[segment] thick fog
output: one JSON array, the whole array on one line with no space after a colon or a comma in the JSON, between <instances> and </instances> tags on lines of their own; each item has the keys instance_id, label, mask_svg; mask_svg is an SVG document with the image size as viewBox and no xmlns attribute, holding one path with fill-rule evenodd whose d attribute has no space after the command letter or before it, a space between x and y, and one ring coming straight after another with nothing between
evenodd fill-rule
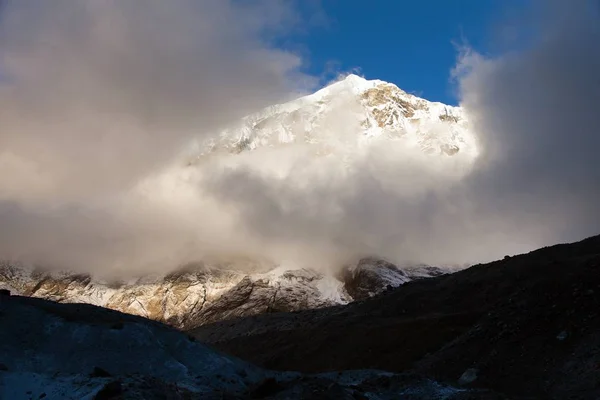
<instances>
[{"instance_id":1,"label":"thick fog","mask_svg":"<svg viewBox=\"0 0 600 400\"><path fill-rule=\"evenodd\" d=\"M16 0L3 2L0 14L0 70L3 74L0 89L0 218L3 229L0 238L0 252L6 257L71 268L127 268L131 265L165 265L185 259L180 249L195 241L195 227L205 227L204 215L188 215L165 204L156 204L155 198L183 196L175 190L168 193L131 194L133 188L176 161L191 139L214 134L226 125L262 107L285 99L310 84L311 78L298 72L300 57L270 46L270 39L285 34L301 21L293 9L281 2L242 3L217 0L176 0L40 1Z\"/></svg>"}]
</instances>

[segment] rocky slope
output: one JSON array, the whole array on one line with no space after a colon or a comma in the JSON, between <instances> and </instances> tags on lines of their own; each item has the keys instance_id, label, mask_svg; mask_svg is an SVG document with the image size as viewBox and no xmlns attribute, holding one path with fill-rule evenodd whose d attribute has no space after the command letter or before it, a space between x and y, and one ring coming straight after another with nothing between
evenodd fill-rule
<instances>
[{"instance_id":1,"label":"rocky slope","mask_svg":"<svg viewBox=\"0 0 600 400\"><path fill-rule=\"evenodd\" d=\"M0 288L6 288L20 294L68 303L89 303L163 322L181 329L190 329L207 323L239 317L281 311L295 311L341 304L378 294L390 287L394 287L411 280L443 273L442 269L422 266L404 270L380 260L365 259L344 270L341 278L306 270L288 270L274 267L263 273L245 273L234 265L220 266L195 265L163 277L148 277L131 282L104 282L96 280L88 275L75 275L67 273L42 273L7 264L0 267Z\"/></svg>"},{"instance_id":2,"label":"rocky slope","mask_svg":"<svg viewBox=\"0 0 600 400\"><path fill-rule=\"evenodd\" d=\"M90 305L53 303L47 300L9 295L4 291L0 293L0 398L21 399L157 399L161 398L184 399L392 399L570 399L595 400L600 396L600 296L600 235L574 244L555 246L439 277L411 282L362 301L317 310L259 315L206 325L186 334L154 321ZM218 352L199 342L206 341L247 361Z\"/></svg>"},{"instance_id":3,"label":"rocky slope","mask_svg":"<svg viewBox=\"0 0 600 400\"><path fill-rule=\"evenodd\" d=\"M475 137L469 129L467 118L461 108L428 101L405 92L393 84L378 80L369 80L352 74L312 94L284 104L274 105L243 119L240 124L224 131L217 138L198 143L199 156L217 153L238 153L264 147L278 147L294 144L309 144L321 147L322 153L333 152L350 145L366 145L377 140L403 140L413 144L428 154L452 156L472 160L477 154Z\"/></svg>"},{"instance_id":4,"label":"rocky slope","mask_svg":"<svg viewBox=\"0 0 600 400\"><path fill-rule=\"evenodd\" d=\"M89 305L75 304L59 304L44 300L1 294L0 302L0 398L15 400L46 399L50 400L67 399L145 399L282 399L396 399L400 394L412 399L465 399L464 394L493 394L475 391L468 391L439 383L417 375L403 375L371 370L349 371L332 374L309 375L291 372L275 372L263 369L218 352L173 329L156 322Z\"/></svg>"},{"instance_id":5,"label":"rocky slope","mask_svg":"<svg viewBox=\"0 0 600 400\"><path fill-rule=\"evenodd\" d=\"M443 382L458 383L467 387L486 387L508 394L505 398L600 399L600 235L577 243L553 246L488 264L475 266L450 275L411 282L372 298L344 306L294 313L281 313L251 317L204 326L190 332L199 339L213 344L222 350L268 368L309 372L320 372L370 367L398 372L416 371Z\"/></svg>"}]
</instances>

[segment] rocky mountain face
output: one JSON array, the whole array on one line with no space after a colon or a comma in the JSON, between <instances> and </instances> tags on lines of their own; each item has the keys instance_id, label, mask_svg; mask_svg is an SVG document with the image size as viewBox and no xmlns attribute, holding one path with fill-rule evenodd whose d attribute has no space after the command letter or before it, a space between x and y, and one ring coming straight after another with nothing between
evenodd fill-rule
<instances>
[{"instance_id":1,"label":"rocky mountain face","mask_svg":"<svg viewBox=\"0 0 600 400\"><path fill-rule=\"evenodd\" d=\"M89 275L59 274L42 273L6 264L0 267L0 288L5 288L19 294L67 303L88 303L166 323L181 329L190 329L208 323L240 317L272 312L305 310L346 303L376 295L387 289L424 276L431 276L445 272L439 268L421 267L404 270L382 260L364 259L351 267L347 267L340 278L304 269L294 270L275 268L263 273L246 273L238 269L228 269L222 266L199 265L162 277L146 278L131 282L115 282L109 283L96 280Z\"/></svg>"},{"instance_id":2,"label":"rocky mountain face","mask_svg":"<svg viewBox=\"0 0 600 400\"><path fill-rule=\"evenodd\" d=\"M440 268L423 265L400 269L392 263L379 259L370 257L362 259L354 266L347 268L342 271L342 277L344 284L344 288L353 300L360 300L369 298L379 294L386 290L390 290L410 281L442 275L449 272Z\"/></svg>"},{"instance_id":3,"label":"rocky mountain face","mask_svg":"<svg viewBox=\"0 0 600 400\"><path fill-rule=\"evenodd\" d=\"M198 143L198 160L203 156L226 153L240 153L264 147L283 147L295 144L309 144L319 149L319 154L324 155L351 146L365 146L378 140L395 141L401 140L411 144L428 154L462 158L469 162L477 156L476 138L469 129L468 120L461 108L428 101L405 92L393 84L378 80L367 80L355 75L349 75L343 79L312 94L287 103L272 106L244 118L239 124L224 131L217 137Z\"/></svg>"}]
</instances>

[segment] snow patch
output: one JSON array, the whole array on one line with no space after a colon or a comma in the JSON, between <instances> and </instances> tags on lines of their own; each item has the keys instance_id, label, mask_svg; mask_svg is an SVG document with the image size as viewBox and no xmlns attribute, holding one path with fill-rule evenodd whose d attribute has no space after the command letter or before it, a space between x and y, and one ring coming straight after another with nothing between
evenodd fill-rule
<instances>
[{"instance_id":1,"label":"snow patch","mask_svg":"<svg viewBox=\"0 0 600 400\"><path fill-rule=\"evenodd\" d=\"M330 301L336 304L344 304L348 303L347 297L344 295L345 291L343 283L337 279L332 276L325 276L317 281L316 286L324 300Z\"/></svg>"}]
</instances>

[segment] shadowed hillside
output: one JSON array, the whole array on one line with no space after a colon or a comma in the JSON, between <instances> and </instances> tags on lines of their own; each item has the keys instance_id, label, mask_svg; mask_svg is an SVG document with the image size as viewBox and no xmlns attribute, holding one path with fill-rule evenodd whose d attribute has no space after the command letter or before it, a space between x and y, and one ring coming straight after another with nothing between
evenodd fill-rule
<instances>
[{"instance_id":1,"label":"shadowed hillside","mask_svg":"<svg viewBox=\"0 0 600 400\"><path fill-rule=\"evenodd\" d=\"M394 371L417 371L438 379L454 383L458 381L476 387L487 387L516 395L545 396L565 398L597 399L600 395L600 235L577 243L558 245L483 265L477 265L455 274L409 283L375 298L345 306L296 313L265 315L204 326L191 333L225 351L268 368L314 372L361 368L377 368Z\"/></svg>"}]
</instances>

